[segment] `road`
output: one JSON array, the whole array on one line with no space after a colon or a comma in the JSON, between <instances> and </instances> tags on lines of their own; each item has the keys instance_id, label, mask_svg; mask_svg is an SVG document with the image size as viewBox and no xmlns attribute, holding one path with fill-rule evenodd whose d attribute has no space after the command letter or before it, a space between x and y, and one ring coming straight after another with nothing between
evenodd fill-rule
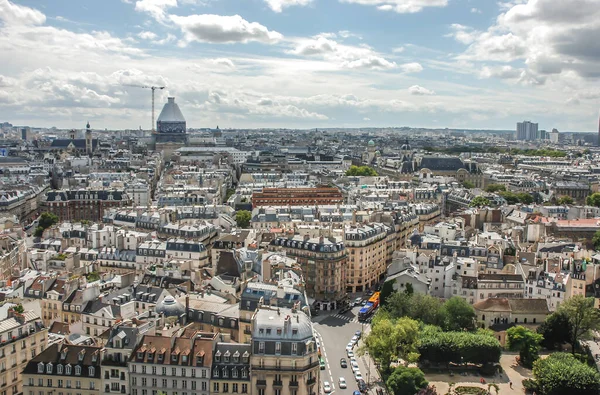
<instances>
[{"instance_id":1,"label":"road","mask_svg":"<svg viewBox=\"0 0 600 395\"><path fill-rule=\"evenodd\" d=\"M321 383L328 381L332 386L332 393L339 395L352 395L353 391L359 390L355 379L345 350L346 346L357 331L363 330L366 334L371 329L368 324L363 325L358 322L357 316L360 306L342 315L336 311L332 312L323 312L318 316L313 318L313 326L321 345L321 351L326 364L326 369L321 371ZM366 355L362 357L356 356L357 361L364 379L367 383L375 381L372 373L367 375L369 364L369 357ZM345 377L348 386L347 389L339 389L339 377ZM346 358L348 361L348 368L342 368L340 364L340 358ZM375 368L371 360L370 367L373 373Z\"/></svg>"}]
</instances>

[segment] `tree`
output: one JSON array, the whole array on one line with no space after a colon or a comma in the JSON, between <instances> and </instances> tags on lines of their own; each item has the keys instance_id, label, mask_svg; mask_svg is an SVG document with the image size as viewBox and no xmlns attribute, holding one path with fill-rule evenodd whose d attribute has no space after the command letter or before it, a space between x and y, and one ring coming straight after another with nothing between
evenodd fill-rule
<instances>
[{"instance_id":1,"label":"tree","mask_svg":"<svg viewBox=\"0 0 600 395\"><path fill-rule=\"evenodd\" d=\"M412 297L403 292L394 292L387 298L386 303L385 309L389 312L391 317L396 318L407 316L409 312L409 304Z\"/></svg>"},{"instance_id":2,"label":"tree","mask_svg":"<svg viewBox=\"0 0 600 395\"><path fill-rule=\"evenodd\" d=\"M242 228L246 228L249 226L251 218L251 212L246 210L240 210L236 212L236 214L235 218L238 225Z\"/></svg>"},{"instance_id":3,"label":"tree","mask_svg":"<svg viewBox=\"0 0 600 395\"><path fill-rule=\"evenodd\" d=\"M42 237L44 230L50 227L58 222L60 218L54 214L49 212L45 212L41 214L38 223L38 225L35 230L34 236L38 237Z\"/></svg>"},{"instance_id":4,"label":"tree","mask_svg":"<svg viewBox=\"0 0 600 395\"><path fill-rule=\"evenodd\" d=\"M445 302L442 309L444 316L444 329L448 331L475 330L475 318L476 316L474 308L463 299L456 296Z\"/></svg>"},{"instance_id":5,"label":"tree","mask_svg":"<svg viewBox=\"0 0 600 395\"><path fill-rule=\"evenodd\" d=\"M561 311L557 311L548 316L542 324L537 328L537 332L542 335L543 339L542 342L542 346L549 350L553 350L560 347L561 345L570 341L571 337L569 320L565 313Z\"/></svg>"},{"instance_id":6,"label":"tree","mask_svg":"<svg viewBox=\"0 0 600 395\"><path fill-rule=\"evenodd\" d=\"M540 344L543 339L543 336L529 329L519 325L509 328L507 332L507 347L513 351L519 351L520 361L522 365L528 368L532 368L534 361L538 359L539 357Z\"/></svg>"},{"instance_id":7,"label":"tree","mask_svg":"<svg viewBox=\"0 0 600 395\"><path fill-rule=\"evenodd\" d=\"M405 291L404 291L407 295L412 296L414 293L414 288L412 284L413 283L406 283Z\"/></svg>"},{"instance_id":8,"label":"tree","mask_svg":"<svg viewBox=\"0 0 600 395\"><path fill-rule=\"evenodd\" d=\"M578 343L580 339L587 336L591 330L596 330L600 328L600 313L594 306L594 298L586 298L580 295L577 295L567 300L559 307L559 311L565 314L568 319L571 337L570 342L572 346L572 352L575 353Z\"/></svg>"},{"instance_id":9,"label":"tree","mask_svg":"<svg viewBox=\"0 0 600 395\"><path fill-rule=\"evenodd\" d=\"M562 195L558 200L558 204L561 205L572 205L574 202L573 198L567 195Z\"/></svg>"},{"instance_id":10,"label":"tree","mask_svg":"<svg viewBox=\"0 0 600 395\"><path fill-rule=\"evenodd\" d=\"M586 198L586 204L591 206L600 207L600 192L597 192L590 195Z\"/></svg>"},{"instance_id":11,"label":"tree","mask_svg":"<svg viewBox=\"0 0 600 395\"><path fill-rule=\"evenodd\" d=\"M430 385L425 388L422 389L417 392L417 395L438 395L438 393L436 388L434 385Z\"/></svg>"},{"instance_id":12,"label":"tree","mask_svg":"<svg viewBox=\"0 0 600 395\"><path fill-rule=\"evenodd\" d=\"M596 231L592 239L592 242L595 250L600 250L600 230L599 230L597 231Z\"/></svg>"},{"instance_id":13,"label":"tree","mask_svg":"<svg viewBox=\"0 0 600 395\"><path fill-rule=\"evenodd\" d=\"M18 313L21 314L25 313L24 312L24 308L22 304L17 304L17 305L13 307L13 310Z\"/></svg>"},{"instance_id":14,"label":"tree","mask_svg":"<svg viewBox=\"0 0 600 395\"><path fill-rule=\"evenodd\" d=\"M346 172L345 176L376 176L378 175L376 171L370 167L368 166L358 166L352 165Z\"/></svg>"},{"instance_id":15,"label":"tree","mask_svg":"<svg viewBox=\"0 0 600 395\"><path fill-rule=\"evenodd\" d=\"M534 200L531 194L524 192L520 193L518 193L516 194L519 201L524 204L529 204L533 203L533 199Z\"/></svg>"},{"instance_id":16,"label":"tree","mask_svg":"<svg viewBox=\"0 0 600 395\"><path fill-rule=\"evenodd\" d=\"M424 373L418 368L411 368L402 366L398 366L392 373L386 381L387 387L396 395L414 395L421 390L426 388L428 386L428 382L425 378Z\"/></svg>"},{"instance_id":17,"label":"tree","mask_svg":"<svg viewBox=\"0 0 600 395\"><path fill-rule=\"evenodd\" d=\"M474 183L470 181L464 181L463 183L463 187L467 189L471 189L475 187Z\"/></svg>"},{"instance_id":18,"label":"tree","mask_svg":"<svg viewBox=\"0 0 600 395\"><path fill-rule=\"evenodd\" d=\"M385 318L373 322L371 331L365 339L365 348L380 364L384 371L389 370L391 361L400 358L412 362L418 359L417 350L417 340L419 333L419 323L409 318L404 317L396 320Z\"/></svg>"},{"instance_id":19,"label":"tree","mask_svg":"<svg viewBox=\"0 0 600 395\"><path fill-rule=\"evenodd\" d=\"M487 192L493 193L501 191L506 191L506 186L502 184L489 184L485 189L486 193Z\"/></svg>"},{"instance_id":20,"label":"tree","mask_svg":"<svg viewBox=\"0 0 600 395\"><path fill-rule=\"evenodd\" d=\"M432 296L418 293L413 295L408 304L408 316L413 319L420 321L427 325L436 325L438 326L443 324L445 316L443 310L443 304L440 299L434 297Z\"/></svg>"},{"instance_id":21,"label":"tree","mask_svg":"<svg viewBox=\"0 0 600 395\"><path fill-rule=\"evenodd\" d=\"M380 304L381 306L385 306L389 297L394 293L393 285L393 281L385 281L383 285L380 292Z\"/></svg>"},{"instance_id":22,"label":"tree","mask_svg":"<svg viewBox=\"0 0 600 395\"><path fill-rule=\"evenodd\" d=\"M575 395L597 395L600 390L600 374L593 368L577 360L574 356L567 353L554 353L545 358L537 360L533 366L533 374L536 386L541 395L560 395L564 394Z\"/></svg>"},{"instance_id":23,"label":"tree","mask_svg":"<svg viewBox=\"0 0 600 395\"><path fill-rule=\"evenodd\" d=\"M491 203L490 200L482 196L477 196L470 202L469 206L472 207L481 207L490 206Z\"/></svg>"},{"instance_id":24,"label":"tree","mask_svg":"<svg viewBox=\"0 0 600 395\"><path fill-rule=\"evenodd\" d=\"M466 363L483 364L496 363L499 361L502 349L498 340L494 335L488 331L467 332L463 331L453 332L443 332L440 327L430 326L425 326L420 332L418 348L421 362L427 361L434 363Z\"/></svg>"}]
</instances>

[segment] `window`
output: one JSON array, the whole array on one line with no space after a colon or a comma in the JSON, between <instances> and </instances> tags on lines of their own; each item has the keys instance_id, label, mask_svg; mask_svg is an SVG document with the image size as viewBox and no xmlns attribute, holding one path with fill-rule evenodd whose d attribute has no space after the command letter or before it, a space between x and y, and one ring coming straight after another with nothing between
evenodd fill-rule
<instances>
[{"instance_id":1,"label":"window","mask_svg":"<svg viewBox=\"0 0 600 395\"><path fill-rule=\"evenodd\" d=\"M80 389L81 387L81 381L77 380L75 383L76 389Z\"/></svg>"},{"instance_id":2,"label":"window","mask_svg":"<svg viewBox=\"0 0 600 395\"><path fill-rule=\"evenodd\" d=\"M53 369L53 365L50 363L49 362L46 366L46 372L47 374L51 374Z\"/></svg>"},{"instance_id":3,"label":"window","mask_svg":"<svg viewBox=\"0 0 600 395\"><path fill-rule=\"evenodd\" d=\"M247 378L247 372L246 368L242 368L242 378Z\"/></svg>"},{"instance_id":4,"label":"window","mask_svg":"<svg viewBox=\"0 0 600 395\"><path fill-rule=\"evenodd\" d=\"M264 353L265 351L265 343L261 341L260 343L259 341L259 353Z\"/></svg>"},{"instance_id":5,"label":"window","mask_svg":"<svg viewBox=\"0 0 600 395\"><path fill-rule=\"evenodd\" d=\"M281 353L281 342L276 342L275 345L275 353L277 354Z\"/></svg>"},{"instance_id":6,"label":"window","mask_svg":"<svg viewBox=\"0 0 600 395\"><path fill-rule=\"evenodd\" d=\"M59 379L58 382L58 387L61 388L63 387L63 380Z\"/></svg>"},{"instance_id":7,"label":"window","mask_svg":"<svg viewBox=\"0 0 600 395\"><path fill-rule=\"evenodd\" d=\"M75 366L75 375L81 375L81 367L79 366Z\"/></svg>"},{"instance_id":8,"label":"window","mask_svg":"<svg viewBox=\"0 0 600 395\"><path fill-rule=\"evenodd\" d=\"M297 343L292 343L291 346L291 350L293 355L296 355L297 351Z\"/></svg>"},{"instance_id":9,"label":"window","mask_svg":"<svg viewBox=\"0 0 600 395\"><path fill-rule=\"evenodd\" d=\"M152 374L155 375L156 375L157 371L157 370L156 366L152 366Z\"/></svg>"},{"instance_id":10,"label":"window","mask_svg":"<svg viewBox=\"0 0 600 395\"><path fill-rule=\"evenodd\" d=\"M237 378L238 376L238 371L236 367L235 366L232 370L232 376L233 378Z\"/></svg>"},{"instance_id":11,"label":"window","mask_svg":"<svg viewBox=\"0 0 600 395\"><path fill-rule=\"evenodd\" d=\"M91 365L88 369L88 375L90 376L94 376L95 372L95 368L92 366Z\"/></svg>"},{"instance_id":12,"label":"window","mask_svg":"<svg viewBox=\"0 0 600 395\"><path fill-rule=\"evenodd\" d=\"M163 388L167 388L167 379L162 379L162 386Z\"/></svg>"},{"instance_id":13,"label":"window","mask_svg":"<svg viewBox=\"0 0 600 395\"><path fill-rule=\"evenodd\" d=\"M53 386L53 382L52 379L47 379L47 385L48 387L52 387Z\"/></svg>"},{"instance_id":14,"label":"window","mask_svg":"<svg viewBox=\"0 0 600 395\"><path fill-rule=\"evenodd\" d=\"M57 374L63 374L63 365L59 364L58 366L57 364Z\"/></svg>"},{"instance_id":15,"label":"window","mask_svg":"<svg viewBox=\"0 0 600 395\"><path fill-rule=\"evenodd\" d=\"M207 382L205 381L204 380L201 384L202 391L207 391Z\"/></svg>"},{"instance_id":16,"label":"window","mask_svg":"<svg viewBox=\"0 0 600 395\"><path fill-rule=\"evenodd\" d=\"M215 369L213 371L213 376L216 378L220 377L219 376L219 371L217 367L215 367Z\"/></svg>"},{"instance_id":17,"label":"window","mask_svg":"<svg viewBox=\"0 0 600 395\"><path fill-rule=\"evenodd\" d=\"M228 378L228 371L226 367L225 366L222 370L223 378Z\"/></svg>"},{"instance_id":18,"label":"window","mask_svg":"<svg viewBox=\"0 0 600 395\"><path fill-rule=\"evenodd\" d=\"M237 383L233 383L232 386L232 391L233 393L237 393L238 391L238 385Z\"/></svg>"},{"instance_id":19,"label":"window","mask_svg":"<svg viewBox=\"0 0 600 395\"><path fill-rule=\"evenodd\" d=\"M226 393L230 391L228 391L229 389L229 384L227 383L223 383L223 393Z\"/></svg>"},{"instance_id":20,"label":"window","mask_svg":"<svg viewBox=\"0 0 600 395\"><path fill-rule=\"evenodd\" d=\"M172 372L171 374L172 376L176 376L176 372L177 370L176 368L172 368Z\"/></svg>"},{"instance_id":21,"label":"window","mask_svg":"<svg viewBox=\"0 0 600 395\"><path fill-rule=\"evenodd\" d=\"M90 390L94 390L95 388L95 383L94 381L90 381L89 384L89 388Z\"/></svg>"},{"instance_id":22,"label":"window","mask_svg":"<svg viewBox=\"0 0 600 395\"><path fill-rule=\"evenodd\" d=\"M242 384L242 391L240 392L245 393L249 392L248 391L248 389L247 384Z\"/></svg>"},{"instance_id":23,"label":"window","mask_svg":"<svg viewBox=\"0 0 600 395\"><path fill-rule=\"evenodd\" d=\"M38 365L38 373L43 373L44 371L44 364L40 362Z\"/></svg>"},{"instance_id":24,"label":"window","mask_svg":"<svg viewBox=\"0 0 600 395\"><path fill-rule=\"evenodd\" d=\"M219 383L213 383L213 392L219 392Z\"/></svg>"}]
</instances>

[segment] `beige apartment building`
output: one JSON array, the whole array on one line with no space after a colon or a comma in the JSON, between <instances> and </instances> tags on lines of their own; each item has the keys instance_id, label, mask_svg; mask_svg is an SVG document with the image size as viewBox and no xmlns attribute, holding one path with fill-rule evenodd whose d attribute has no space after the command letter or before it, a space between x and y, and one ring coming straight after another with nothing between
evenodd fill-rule
<instances>
[{"instance_id":1,"label":"beige apartment building","mask_svg":"<svg viewBox=\"0 0 600 395\"><path fill-rule=\"evenodd\" d=\"M69 344L55 343L48 347L44 351L28 362L23 372L23 395L98 395L101 390L101 348L92 346L77 346Z\"/></svg>"},{"instance_id":2,"label":"beige apartment building","mask_svg":"<svg viewBox=\"0 0 600 395\"><path fill-rule=\"evenodd\" d=\"M386 271L388 256L388 237L389 227L380 223L371 223L373 224L349 225L345 226L344 241L348 256L348 265L346 271L346 291L350 293L362 292L372 287L384 277Z\"/></svg>"},{"instance_id":3,"label":"beige apartment building","mask_svg":"<svg viewBox=\"0 0 600 395\"><path fill-rule=\"evenodd\" d=\"M47 330L44 326L39 316L35 312L27 311L22 314L18 313L13 310L9 310L7 317L0 322L0 395L15 395L23 392L23 384L21 372L32 358L39 353L44 350L47 344Z\"/></svg>"},{"instance_id":4,"label":"beige apartment building","mask_svg":"<svg viewBox=\"0 0 600 395\"><path fill-rule=\"evenodd\" d=\"M255 313L252 322L251 387L256 395L313 395L319 393L319 363L317 347L313 334L312 324L309 317L299 309L281 308L262 306Z\"/></svg>"}]
</instances>

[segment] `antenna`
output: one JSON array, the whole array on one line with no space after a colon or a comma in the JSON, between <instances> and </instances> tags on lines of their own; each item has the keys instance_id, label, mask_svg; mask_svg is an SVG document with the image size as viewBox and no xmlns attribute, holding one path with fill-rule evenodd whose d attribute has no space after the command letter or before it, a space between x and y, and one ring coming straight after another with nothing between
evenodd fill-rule
<instances>
[{"instance_id":1,"label":"antenna","mask_svg":"<svg viewBox=\"0 0 600 395\"><path fill-rule=\"evenodd\" d=\"M141 88L146 89L151 89L152 93L152 114L151 125L151 129L154 134L155 131L155 121L154 123L155 115L155 91L156 89L161 90L167 88L164 86L145 86L135 85L123 84L126 86Z\"/></svg>"}]
</instances>

